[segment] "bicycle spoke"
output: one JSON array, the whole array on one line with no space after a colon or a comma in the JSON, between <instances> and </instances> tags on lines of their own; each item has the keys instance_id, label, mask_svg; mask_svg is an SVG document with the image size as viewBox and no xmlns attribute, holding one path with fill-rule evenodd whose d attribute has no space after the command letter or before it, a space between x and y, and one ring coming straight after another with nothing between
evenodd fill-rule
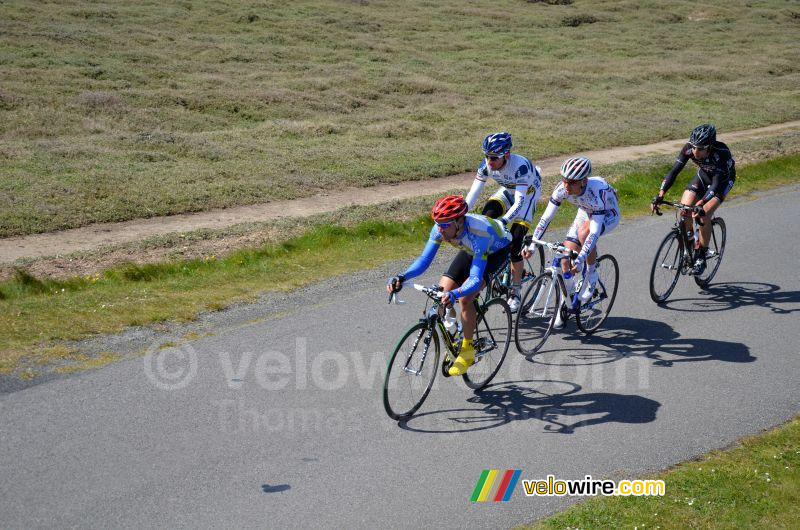
<instances>
[{"instance_id":1,"label":"bicycle spoke","mask_svg":"<svg viewBox=\"0 0 800 530\"><path fill-rule=\"evenodd\" d=\"M389 416L395 419L407 418L421 406L430 391L438 368L439 352L438 334L424 323L420 323L411 328L399 341L388 363L383 389L384 405Z\"/></svg>"}]
</instances>

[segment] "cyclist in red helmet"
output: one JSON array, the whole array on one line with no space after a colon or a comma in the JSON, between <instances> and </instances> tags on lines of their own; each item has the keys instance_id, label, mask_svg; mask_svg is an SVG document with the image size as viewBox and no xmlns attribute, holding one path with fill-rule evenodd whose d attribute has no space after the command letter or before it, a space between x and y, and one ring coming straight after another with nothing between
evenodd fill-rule
<instances>
[{"instance_id":1,"label":"cyclist in red helmet","mask_svg":"<svg viewBox=\"0 0 800 530\"><path fill-rule=\"evenodd\" d=\"M423 252L405 272L390 279L386 289L390 293L400 291L404 282L424 273L430 265L443 240L460 250L438 283L442 289L441 299L444 306L452 306L457 299L461 301L461 317L463 337L459 355L449 371L450 375L463 375L474 362L475 352L472 342L476 323L476 314L472 302L485 285L486 279L502 267L508 259L512 237L499 221L477 214L468 214L467 204L462 196L452 195L438 200L431 211L434 224Z\"/></svg>"}]
</instances>

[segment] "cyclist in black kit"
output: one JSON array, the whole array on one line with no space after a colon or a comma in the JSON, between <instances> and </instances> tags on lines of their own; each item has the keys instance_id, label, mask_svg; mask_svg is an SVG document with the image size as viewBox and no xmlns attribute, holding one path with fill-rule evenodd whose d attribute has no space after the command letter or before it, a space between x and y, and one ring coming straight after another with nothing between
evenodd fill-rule
<instances>
[{"instance_id":1,"label":"cyclist in black kit","mask_svg":"<svg viewBox=\"0 0 800 530\"><path fill-rule=\"evenodd\" d=\"M734 159L727 145L716 140L716 127L710 124L703 124L693 129L688 143L682 148L675 163L663 180L657 196L653 199L651 207L654 211L661 202L667 190L671 187L679 173L690 159L698 166L697 173L684 191L681 201L684 205L702 207L702 213L693 215L703 223L699 231L700 251L693 267L693 274L702 274L705 270L706 264L705 260L711 233L711 223L702 221L703 218L710 218L723 201L733 186L736 176ZM695 237L692 222L687 211L684 215L684 228L691 237Z\"/></svg>"}]
</instances>

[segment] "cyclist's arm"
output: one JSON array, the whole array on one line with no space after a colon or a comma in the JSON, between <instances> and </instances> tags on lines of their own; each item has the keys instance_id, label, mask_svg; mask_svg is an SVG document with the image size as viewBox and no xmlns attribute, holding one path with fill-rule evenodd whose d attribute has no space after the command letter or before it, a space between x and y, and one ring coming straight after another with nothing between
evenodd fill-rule
<instances>
[{"instance_id":1,"label":"cyclist's arm","mask_svg":"<svg viewBox=\"0 0 800 530\"><path fill-rule=\"evenodd\" d=\"M509 221L517 216L521 210L528 190L528 185L519 185L515 187L514 196L514 202L507 213L503 217L507 224Z\"/></svg>"},{"instance_id":2,"label":"cyclist's arm","mask_svg":"<svg viewBox=\"0 0 800 530\"><path fill-rule=\"evenodd\" d=\"M403 274L405 281L419 276L425 272L432 262L440 247L441 241L437 238L434 237L433 232L437 229L434 227L431 235L422 253L409 267Z\"/></svg>"},{"instance_id":3,"label":"cyclist's arm","mask_svg":"<svg viewBox=\"0 0 800 530\"><path fill-rule=\"evenodd\" d=\"M478 170L472 185L465 200L470 211L473 207L476 201L487 181L487 175L484 175L484 164Z\"/></svg>"},{"instance_id":4,"label":"cyclist's arm","mask_svg":"<svg viewBox=\"0 0 800 530\"><path fill-rule=\"evenodd\" d=\"M488 249L480 254L476 253L473 257L468 279L459 287L451 292L456 299L478 292L480 289L487 262L488 254Z\"/></svg>"},{"instance_id":5,"label":"cyclist's arm","mask_svg":"<svg viewBox=\"0 0 800 530\"><path fill-rule=\"evenodd\" d=\"M689 159L688 155L686 153L686 146L681 151L673 166L665 176L662 181L659 195L663 196L674 183L678 175L683 169Z\"/></svg>"},{"instance_id":6,"label":"cyclist's arm","mask_svg":"<svg viewBox=\"0 0 800 530\"><path fill-rule=\"evenodd\" d=\"M557 211L561 203L562 202L558 201L551 197L547 207L540 220L534 232L534 239L541 239L550 223Z\"/></svg>"}]
</instances>

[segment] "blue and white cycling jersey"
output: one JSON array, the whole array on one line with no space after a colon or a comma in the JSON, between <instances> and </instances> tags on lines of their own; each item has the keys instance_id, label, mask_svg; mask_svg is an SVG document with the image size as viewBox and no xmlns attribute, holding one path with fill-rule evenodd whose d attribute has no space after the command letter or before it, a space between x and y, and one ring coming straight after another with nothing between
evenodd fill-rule
<instances>
[{"instance_id":1,"label":"blue and white cycling jersey","mask_svg":"<svg viewBox=\"0 0 800 530\"><path fill-rule=\"evenodd\" d=\"M512 237L503 227L499 221L477 214L466 214L465 223L461 233L455 241L449 243L461 250L465 251L473 256L469 277L465 283L457 289L451 291L456 299L479 291L487 261L488 256L505 248L511 243ZM435 224L430 233L429 239L421 255L415 260L404 274L406 281L424 273L432 262L441 244L444 240Z\"/></svg>"},{"instance_id":2,"label":"blue and white cycling jersey","mask_svg":"<svg viewBox=\"0 0 800 530\"><path fill-rule=\"evenodd\" d=\"M568 234L567 239L577 240L577 233L578 225L590 219L590 231L581 249L578 259L582 262L593 249L599 236L615 228L619 222L620 214L616 191L601 177L592 177L587 180L585 191L579 195L569 195L562 182L557 186L552 195L549 203L534 232L534 238L541 239L560 205L565 199L579 207L578 215Z\"/></svg>"},{"instance_id":3,"label":"blue and white cycling jersey","mask_svg":"<svg viewBox=\"0 0 800 530\"><path fill-rule=\"evenodd\" d=\"M530 224L536 204L541 194L541 175L538 167L534 166L526 157L515 154L511 154L505 165L499 170L494 171L489 168L485 159L477 170L475 178L466 198L469 210L473 208L476 200L490 176L502 187L499 193L507 192L507 197L503 198L495 194L494 199L504 203L507 210L503 216L507 223L517 220L521 221L525 224ZM508 200L509 196L513 196L513 201Z\"/></svg>"}]
</instances>

